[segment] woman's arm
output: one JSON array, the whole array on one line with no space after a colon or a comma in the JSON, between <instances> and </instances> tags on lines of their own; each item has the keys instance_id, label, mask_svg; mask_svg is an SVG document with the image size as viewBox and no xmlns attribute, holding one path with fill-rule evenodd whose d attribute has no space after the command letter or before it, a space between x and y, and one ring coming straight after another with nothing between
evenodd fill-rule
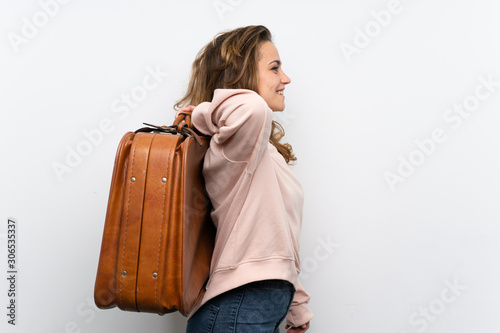
<instances>
[{"instance_id":1,"label":"woman's arm","mask_svg":"<svg viewBox=\"0 0 500 333\"><path fill-rule=\"evenodd\" d=\"M213 101L201 103L194 109L192 120L195 127L201 132L212 137L212 143L219 146L225 159L234 163L246 163L246 172L253 173L263 154L267 150L272 122L272 111L258 94L250 90L238 89L217 89L214 95Z\"/></svg>"}]
</instances>

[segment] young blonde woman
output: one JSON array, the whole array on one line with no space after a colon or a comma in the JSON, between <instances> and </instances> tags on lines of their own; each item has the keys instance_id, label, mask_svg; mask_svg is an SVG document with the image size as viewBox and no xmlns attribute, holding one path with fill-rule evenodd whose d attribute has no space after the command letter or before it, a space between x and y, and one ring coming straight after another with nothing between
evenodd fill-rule
<instances>
[{"instance_id":1,"label":"young blonde woman","mask_svg":"<svg viewBox=\"0 0 500 333\"><path fill-rule=\"evenodd\" d=\"M282 126L272 120L272 112L283 111L285 107L285 88L291 81L283 71L279 54L271 39L271 33L263 26L249 26L219 34L201 50L193 64L192 73L186 95L175 105L179 112L191 112L194 127L203 134L211 136L210 147L205 156L203 171L207 191L213 207L211 216L217 232L209 279L204 297L188 319L187 333L212 332L222 333L229 332L279 332L279 325L286 318L286 328L289 333L307 332L313 314L308 307L309 296L297 279L300 269L298 243L302 220L303 192L300 183L287 165L296 159L290 145L279 143L284 134Z\"/></svg>"}]
</instances>

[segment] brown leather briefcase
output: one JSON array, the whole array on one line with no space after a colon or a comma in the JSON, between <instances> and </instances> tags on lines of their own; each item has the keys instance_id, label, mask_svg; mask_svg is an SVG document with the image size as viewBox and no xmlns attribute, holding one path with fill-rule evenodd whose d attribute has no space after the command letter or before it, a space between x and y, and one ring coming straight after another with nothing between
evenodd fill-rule
<instances>
[{"instance_id":1,"label":"brown leather briefcase","mask_svg":"<svg viewBox=\"0 0 500 333\"><path fill-rule=\"evenodd\" d=\"M117 306L123 310L163 314L177 310L186 317L202 298L209 271L215 236L215 230L210 217L211 205L206 195L202 173L203 158L209 145L209 138L194 133L190 125L190 114L180 114L173 126L151 127L141 129L133 133L129 132L124 135L117 150L110 191L94 293L95 304L100 308L112 308Z\"/></svg>"}]
</instances>

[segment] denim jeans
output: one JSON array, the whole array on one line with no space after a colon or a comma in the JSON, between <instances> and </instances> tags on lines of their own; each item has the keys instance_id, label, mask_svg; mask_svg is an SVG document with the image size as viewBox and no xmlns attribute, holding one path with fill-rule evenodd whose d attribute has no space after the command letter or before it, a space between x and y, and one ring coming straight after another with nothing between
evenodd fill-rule
<instances>
[{"instance_id":1,"label":"denim jeans","mask_svg":"<svg viewBox=\"0 0 500 333\"><path fill-rule=\"evenodd\" d=\"M294 296L295 290L292 284L287 281L279 280L266 280L255 282L233 289L210 300L201 307L188 321L186 333L278 333L280 324L284 320L289 309Z\"/></svg>"}]
</instances>

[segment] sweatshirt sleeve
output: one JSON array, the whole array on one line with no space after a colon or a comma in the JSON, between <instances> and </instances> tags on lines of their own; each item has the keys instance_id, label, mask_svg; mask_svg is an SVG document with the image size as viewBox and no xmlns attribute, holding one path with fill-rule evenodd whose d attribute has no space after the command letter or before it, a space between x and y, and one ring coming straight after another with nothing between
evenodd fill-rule
<instances>
[{"instance_id":1,"label":"sweatshirt sleeve","mask_svg":"<svg viewBox=\"0 0 500 333\"><path fill-rule=\"evenodd\" d=\"M246 90L237 90L231 95L223 99L217 96L213 99L216 100L207 109L200 108L200 110L195 109L193 121L194 125L211 134L214 143L221 147L224 157L231 162L238 163L247 163L246 171L252 173L255 169L268 145L271 130L272 116L272 112L265 101L259 95L252 91Z\"/></svg>"},{"instance_id":2,"label":"sweatshirt sleeve","mask_svg":"<svg viewBox=\"0 0 500 333\"><path fill-rule=\"evenodd\" d=\"M287 324L296 327L303 325L310 321L314 316L307 304L310 300L310 296L304 289L300 282L297 282L297 289L289 311L286 317Z\"/></svg>"}]
</instances>

